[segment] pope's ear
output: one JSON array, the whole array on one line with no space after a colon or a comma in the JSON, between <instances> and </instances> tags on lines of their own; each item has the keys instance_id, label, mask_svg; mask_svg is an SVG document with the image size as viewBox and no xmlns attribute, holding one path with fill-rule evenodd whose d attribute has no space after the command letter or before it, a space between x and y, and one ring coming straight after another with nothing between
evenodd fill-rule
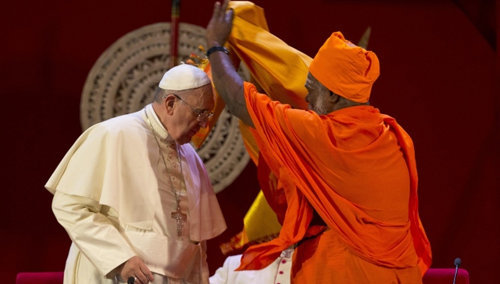
<instances>
[{"instance_id":1,"label":"pope's ear","mask_svg":"<svg viewBox=\"0 0 500 284\"><path fill-rule=\"evenodd\" d=\"M168 114L172 114L173 112L173 108L175 104L176 99L174 95L170 94L169 94L165 96L164 104L166 108Z\"/></svg>"}]
</instances>

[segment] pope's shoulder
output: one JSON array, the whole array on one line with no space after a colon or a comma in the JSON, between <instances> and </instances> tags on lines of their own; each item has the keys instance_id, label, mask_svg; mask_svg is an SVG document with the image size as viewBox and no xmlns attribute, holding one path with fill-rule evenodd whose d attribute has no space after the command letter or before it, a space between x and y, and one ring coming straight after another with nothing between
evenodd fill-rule
<instances>
[{"instance_id":1,"label":"pope's shoulder","mask_svg":"<svg viewBox=\"0 0 500 284\"><path fill-rule=\"evenodd\" d=\"M134 139L131 137L143 135L145 132L144 130L146 126L143 119L140 114L140 112L131 113L117 116L100 122L93 125L87 129L82 133L81 138L108 139L121 139L125 137L128 139Z\"/></svg>"},{"instance_id":2,"label":"pope's shoulder","mask_svg":"<svg viewBox=\"0 0 500 284\"><path fill-rule=\"evenodd\" d=\"M94 129L98 129L113 133L126 131L135 129L136 127L143 128L144 126L144 121L140 114L140 110L139 112L135 112L127 114L120 115L97 123L89 128L88 130Z\"/></svg>"}]
</instances>

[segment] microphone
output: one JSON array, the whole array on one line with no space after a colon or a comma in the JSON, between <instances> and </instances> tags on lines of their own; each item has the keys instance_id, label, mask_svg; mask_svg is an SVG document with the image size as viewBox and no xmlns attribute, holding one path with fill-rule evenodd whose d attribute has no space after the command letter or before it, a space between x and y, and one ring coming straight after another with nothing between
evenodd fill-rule
<instances>
[{"instance_id":1,"label":"microphone","mask_svg":"<svg viewBox=\"0 0 500 284\"><path fill-rule=\"evenodd\" d=\"M457 275L458 273L459 266L461 265L461 259L457 257L456 259L455 257L454 263L455 267L455 271L453 279L453 284L455 284Z\"/></svg>"},{"instance_id":2,"label":"microphone","mask_svg":"<svg viewBox=\"0 0 500 284\"><path fill-rule=\"evenodd\" d=\"M131 276L131 277L128 278L127 283L128 284L134 284L135 280L135 278Z\"/></svg>"}]
</instances>

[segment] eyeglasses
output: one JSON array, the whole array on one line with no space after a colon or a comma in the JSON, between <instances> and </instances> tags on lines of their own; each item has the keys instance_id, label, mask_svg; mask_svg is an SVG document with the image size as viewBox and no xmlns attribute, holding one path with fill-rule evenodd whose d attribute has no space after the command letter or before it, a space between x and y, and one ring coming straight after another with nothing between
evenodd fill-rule
<instances>
[{"instance_id":1,"label":"eyeglasses","mask_svg":"<svg viewBox=\"0 0 500 284\"><path fill-rule=\"evenodd\" d=\"M214 113L208 110L204 109L198 109L192 106L184 100L179 96L177 94L173 94L174 96L188 106L196 117L199 122L208 121L212 116L213 118Z\"/></svg>"}]
</instances>

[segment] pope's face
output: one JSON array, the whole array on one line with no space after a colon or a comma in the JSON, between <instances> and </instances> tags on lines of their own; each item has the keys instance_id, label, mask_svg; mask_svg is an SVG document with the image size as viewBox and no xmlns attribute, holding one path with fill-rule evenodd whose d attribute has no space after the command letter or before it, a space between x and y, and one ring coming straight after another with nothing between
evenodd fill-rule
<instances>
[{"instance_id":1,"label":"pope's face","mask_svg":"<svg viewBox=\"0 0 500 284\"><path fill-rule=\"evenodd\" d=\"M190 142L193 136L202 128L206 127L208 124L209 115L214 107L214 100L212 90L212 86L209 84L199 88L181 92L174 94L176 98L174 105L173 122L173 126L169 129L169 133L178 144L184 144Z\"/></svg>"},{"instance_id":2,"label":"pope's face","mask_svg":"<svg viewBox=\"0 0 500 284\"><path fill-rule=\"evenodd\" d=\"M328 101L330 94L329 90L324 86L309 72L307 78L305 86L308 91L306 98L305 98L308 103L308 109L316 112L321 115L329 113Z\"/></svg>"}]
</instances>

